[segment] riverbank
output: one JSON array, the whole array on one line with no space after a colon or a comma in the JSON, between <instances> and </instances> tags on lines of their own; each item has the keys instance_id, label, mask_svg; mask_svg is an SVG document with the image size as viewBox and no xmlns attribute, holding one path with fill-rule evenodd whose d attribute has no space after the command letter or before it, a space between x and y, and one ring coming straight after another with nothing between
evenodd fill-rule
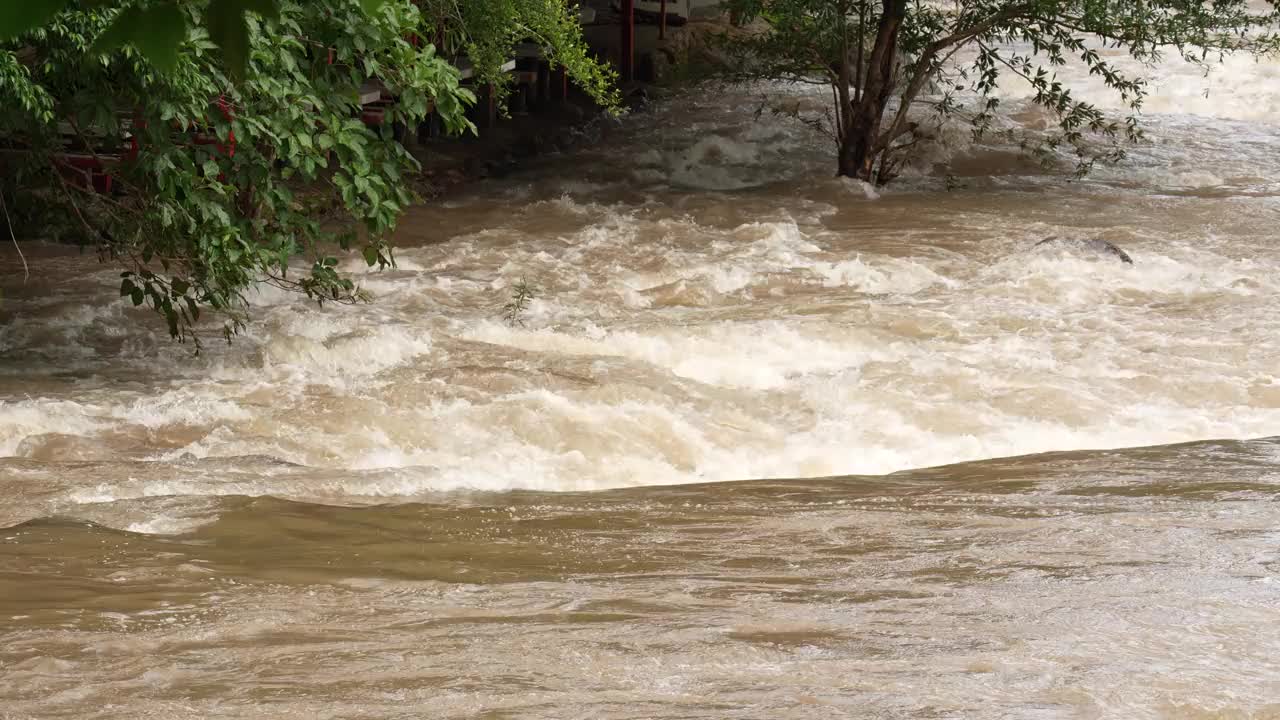
<instances>
[{"instance_id":1,"label":"riverbank","mask_svg":"<svg viewBox=\"0 0 1280 720\"><path fill-rule=\"evenodd\" d=\"M439 138L423 143L409 142L409 150L423 164L416 189L424 199L436 198L482 179L507 176L533 158L567 152L603 141L610 130L621 126L617 119L580 92L570 91L566 100L542 106L535 111L504 116L494 127L480 129L477 135L458 138ZM624 116L646 111L652 99L660 98L714 76L727 60L714 49L714 37L758 29L758 23L739 29L730 24L727 14L704 9L684 25L668 27L665 37L659 38L656 24L637 24L636 64L639 78L620 87ZM591 26L588 36L594 50L617 65L616 25L604 23Z\"/></svg>"},{"instance_id":2,"label":"riverbank","mask_svg":"<svg viewBox=\"0 0 1280 720\"><path fill-rule=\"evenodd\" d=\"M533 112L514 114L500 120L494 127L480 129L478 134L409 144L409 151L423 165L414 188L425 200L442 196L470 183L493 177L502 177L518 169L522 163L536 157L566 152L585 144L599 141L609 126L618 121L586 97L574 95L561 103Z\"/></svg>"},{"instance_id":3,"label":"riverbank","mask_svg":"<svg viewBox=\"0 0 1280 720\"><path fill-rule=\"evenodd\" d=\"M499 119L494 126L461 136L444 136L405 143L406 148L421 166L419 172L403 175L419 206L455 194L487 179L504 177L518 171L536 158L569 153L602 142L611 130L620 126L621 117L643 111L655 87L642 83L634 83L623 89L624 107L618 116L597 105L587 96L574 92L566 99L533 112L513 113ZM313 187L301 186L293 188L299 203L325 222L345 222L347 216L337 200L317 184Z\"/></svg>"}]
</instances>

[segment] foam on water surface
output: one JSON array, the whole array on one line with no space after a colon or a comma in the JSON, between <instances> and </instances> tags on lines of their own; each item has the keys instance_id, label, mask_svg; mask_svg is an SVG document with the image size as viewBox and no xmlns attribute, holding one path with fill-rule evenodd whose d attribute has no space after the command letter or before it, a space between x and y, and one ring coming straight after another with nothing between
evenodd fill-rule
<instances>
[{"instance_id":1,"label":"foam on water surface","mask_svg":"<svg viewBox=\"0 0 1280 720\"><path fill-rule=\"evenodd\" d=\"M1275 126L1273 64L1232 62L1206 82L1175 62L1161 69L1148 111L1153 141L1083 181L1018 161L996 138L929 152L969 162L974 173L949 191L925 162L887 190L830 177L830 147L799 124L766 114L756 120L749 95L679 98L617 131L608 146L542 164L537 173L409 214L395 271L373 272L354 254L340 265L377 297L373 305L318 309L270 287L251 295L256 320L232 347L211 343L198 359L168 344L145 315L111 302L112 273L82 259L59 259L68 280L48 293L8 297L0 348L15 360L0 406L0 450L11 478L59 456L108 463L14 511L18 518L73 506L166 495L241 494L320 499L413 497L441 490L573 490L771 477L871 474L998 456L1275 434L1280 426L1280 300L1272 235L1280 208L1268 194L1280 128ZM1132 267L1078 248L1033 246L1047 235L1110 240L1136 258ZM1044 122L1011 87L1008 127ZM518 318L504 319L504 307L520 281L537 290ZM770 84L762 91L817 104L803 89ZM181 461L197 465L164 478L142 468ZM297 469L280 474L245 458L269 458ZM1062 77L1084 89L1095 80L1066 68ZM1220 99L1233 87L1256 95L1248 103ZM250 469L222 483L223 461ZM1196 101L1213 78L1216 102Z\"/></svg>"},{"instance_id":2,"label":"foam on water surface","mask_svg":"<svg viewBox=\"0 0 1280 720\"><path fill-rule=\"evenodd\" d=\"M371 271L355 252L339 265L376 297L371 305L319 308L270 287L251 294L254 322L230 347L210 339L198 358L168 340L158 319L117 302L118 274L87 259L32 248L33 284L4 284L0 346L0 715L80 717L718 717L1213 718L1278 717L1277 450L1280 430L1280 198L1275 64L1231 62L1207 81L1176 61L1157 68L1146 110L1152 141L1078 182L1066 157L1045 170L997 133L975 142L964 127L948 130L887 189L833 178L829 141L759 108L761 93L814 111L827 101L808 86L768 85L678 97L611 130L606 144L413 211L402 221L396 270ZM1008 85L999 128L1042 132L1049 120ZM1123 247L1133 266L1076 241L1094 238ZM521 282L536 288L522 312L507 307ZM1098 81L1067 67L1060 79L1082 89Z\"/></svg>"}]
</instances>

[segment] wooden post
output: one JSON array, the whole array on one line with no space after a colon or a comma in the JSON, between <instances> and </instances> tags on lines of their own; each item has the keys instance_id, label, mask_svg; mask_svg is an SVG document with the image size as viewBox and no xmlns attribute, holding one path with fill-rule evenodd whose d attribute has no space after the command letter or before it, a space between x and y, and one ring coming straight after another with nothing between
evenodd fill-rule
<instances>
[{"instance_id":1,"label":"wooden post","mask_svg":"<svg viewBox=\"0 0 1280 720\"><path fill-rule=\"evenodd\" d=\"M622 43L620 60L622 81L627 84L634 80L634 42L635 38L634 7L634 0L622 0L621 4L622 14L621 39Z\"/></svg>"},{"instance_id":2,"label":"wooden post","mask_svg":"<svg viewBox=\"0 0 1280 720\"><path fill-rule=\"evenodd\" d=\"M562 66L556 66L551 69L551 75L549 84L552 97L556 102L562 102L568 100L568 75L566 69Z\"/></svg>"},{"instance_id":3,"label":"wooden post","mask_svg":"<svg viewBox=\"0 0 1280 720\"><path fill-rule=\"evenodd\" d=\"M536 100L539 110L549 104L551 97L551 66L546 60L539 60L537 67Z\"/></svg>"},{"instance_id":4,"label":"wooden post","mask_svg":"<svg viewBox=\"0 0 1280 720\"><path fill-rule=\"evenodd\" d=\"M667 0L661 0L660 5L659 37L660 40L665 40L667 23Z\"/></svg>"}]
</instances>

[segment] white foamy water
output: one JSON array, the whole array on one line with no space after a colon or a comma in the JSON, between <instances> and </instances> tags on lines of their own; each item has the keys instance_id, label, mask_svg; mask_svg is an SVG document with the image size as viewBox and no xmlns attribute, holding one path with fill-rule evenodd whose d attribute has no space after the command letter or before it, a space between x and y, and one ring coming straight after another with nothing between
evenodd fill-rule
<instances>
[{"instance_id":1,"label":"white foamy water","mask_svg":"<svg viewBox=\"0 0 1280 720\"><path fill-rule=\"evenodd\" d=\"M927 150L964 164L966 181L946 192L928 170L882 191L832 178L826 141L783 119L752 115L755 93L683 97L629 122L597 148L447 203L414 211L404 221L398 270L370 273L356 256L343 263L378 299L367 307L318 309L274 290L258 295L251 328L229 348L212 341L199 359L170 344L147 317L112 302L111 271L79 258L47 257L69 280L39 291L7 293L5 398L0 401L0 454L35 462L88 462L91 490L72 480L14 515L116 498L234 493L291 497L399 497L459 488L569 490L758 478L872 474L999 456L1272 435L1280 428L1278 334L1275 163L1275 63L1234 60L1207 80L1177 61L1160 70L1147 110L1153 141L1082 182L1020 162L999 142ZM221 485L156 471L150 463L201 462L257 457L303 469ZM1048 235L1112 240L1136 258L1132 267L1078 248L1033 246ZM501 310L520 280L536 285L537 295L515 324ZM1018 107L1014 86L1009 126L1043 119ZM774 86L760 90L821 106L800 90ZM350 471L341 484L311 480L313 474ZM1064 70L1064 78L1087 91L1095 80ZM1207 89L1226 97L1251 99L1201 103Z\"/></svg>"},{"instance_id":2,"label":"white foamy water","mask_svg":"<svg viewBox=\"0 0 1280 720\"><path fill-rule=\"evenodd\" d=\"M1280 411L1280 201L1276 65L1233 62L1207 81L1176 62L1159 69L1147 109L1151 139L1122 164L1073 182L1068 159L1047 171L995 136L978 144L955 128L884 190L834 178L827 141L767 113L753 121L761 92L817 110L826 99L802 88L772 86L680 96L606 134L603 144L411 212L402 225L398 269L372 273L355 254L341 264L377 297L373 305L319 308L270 288L253 295L254 322L230 347L211 332L201 357L170 343L157 319L116 302L117 272L56 248L28 247L34 275L23 285L8 262L0 331L0 718L494 717L1139 719L1280 717L1277 548ZM1002 128L1042 130L1047 120L1008 86ZM503 310L522 281L537 291L514 322ZM1115 242L1134 264L1069 240ZM1089 76L1066 68L1063 80L1084 88Z\"/></svg>"}]
</instances>

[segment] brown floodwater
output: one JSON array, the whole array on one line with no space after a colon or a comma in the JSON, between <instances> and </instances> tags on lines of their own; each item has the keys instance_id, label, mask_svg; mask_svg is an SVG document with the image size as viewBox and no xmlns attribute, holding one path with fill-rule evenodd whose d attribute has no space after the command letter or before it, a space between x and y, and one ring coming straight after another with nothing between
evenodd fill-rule
<instances>
[{"instance_id":1,"label":"brown floodwater","mask_svg":"<svg viewBox=\"0 0 1280 720\"><path fill-rule=\"evenodd\" d=\"M31 280L5 247L0 337L0 718L1280 718L1280 65L1238 61L1206 81L1192 67L1160 66L1147 108L1151 138L1121 164L1073 181L1067 160L1046 168L1027 161L998 136L977 143L958 129L919 156L897 184L878 191L830 177L830 147L804 127L756 110L761 95L821 107L808 90L773 85L679 94L620 123L601 123L596 143L409 213L399 229L398 269L371 273L356 256L342 263L377 299L361 307L321 309L274 290L254 294L254 322L230 347L210 339L199 358L169 341L160 322L117 301L118 272L76 252L28 244ZM1080 244L1035 245L1047 235L1115 242L1135 259L1132 267ZM1036 129L1046 120L1009 88L1005 127ZM529 306L509 322L503 311L521 281L536 288ZM1097 79L1065 70L1067 81L1084 88Z\"/></svg>"}]
</instances>

